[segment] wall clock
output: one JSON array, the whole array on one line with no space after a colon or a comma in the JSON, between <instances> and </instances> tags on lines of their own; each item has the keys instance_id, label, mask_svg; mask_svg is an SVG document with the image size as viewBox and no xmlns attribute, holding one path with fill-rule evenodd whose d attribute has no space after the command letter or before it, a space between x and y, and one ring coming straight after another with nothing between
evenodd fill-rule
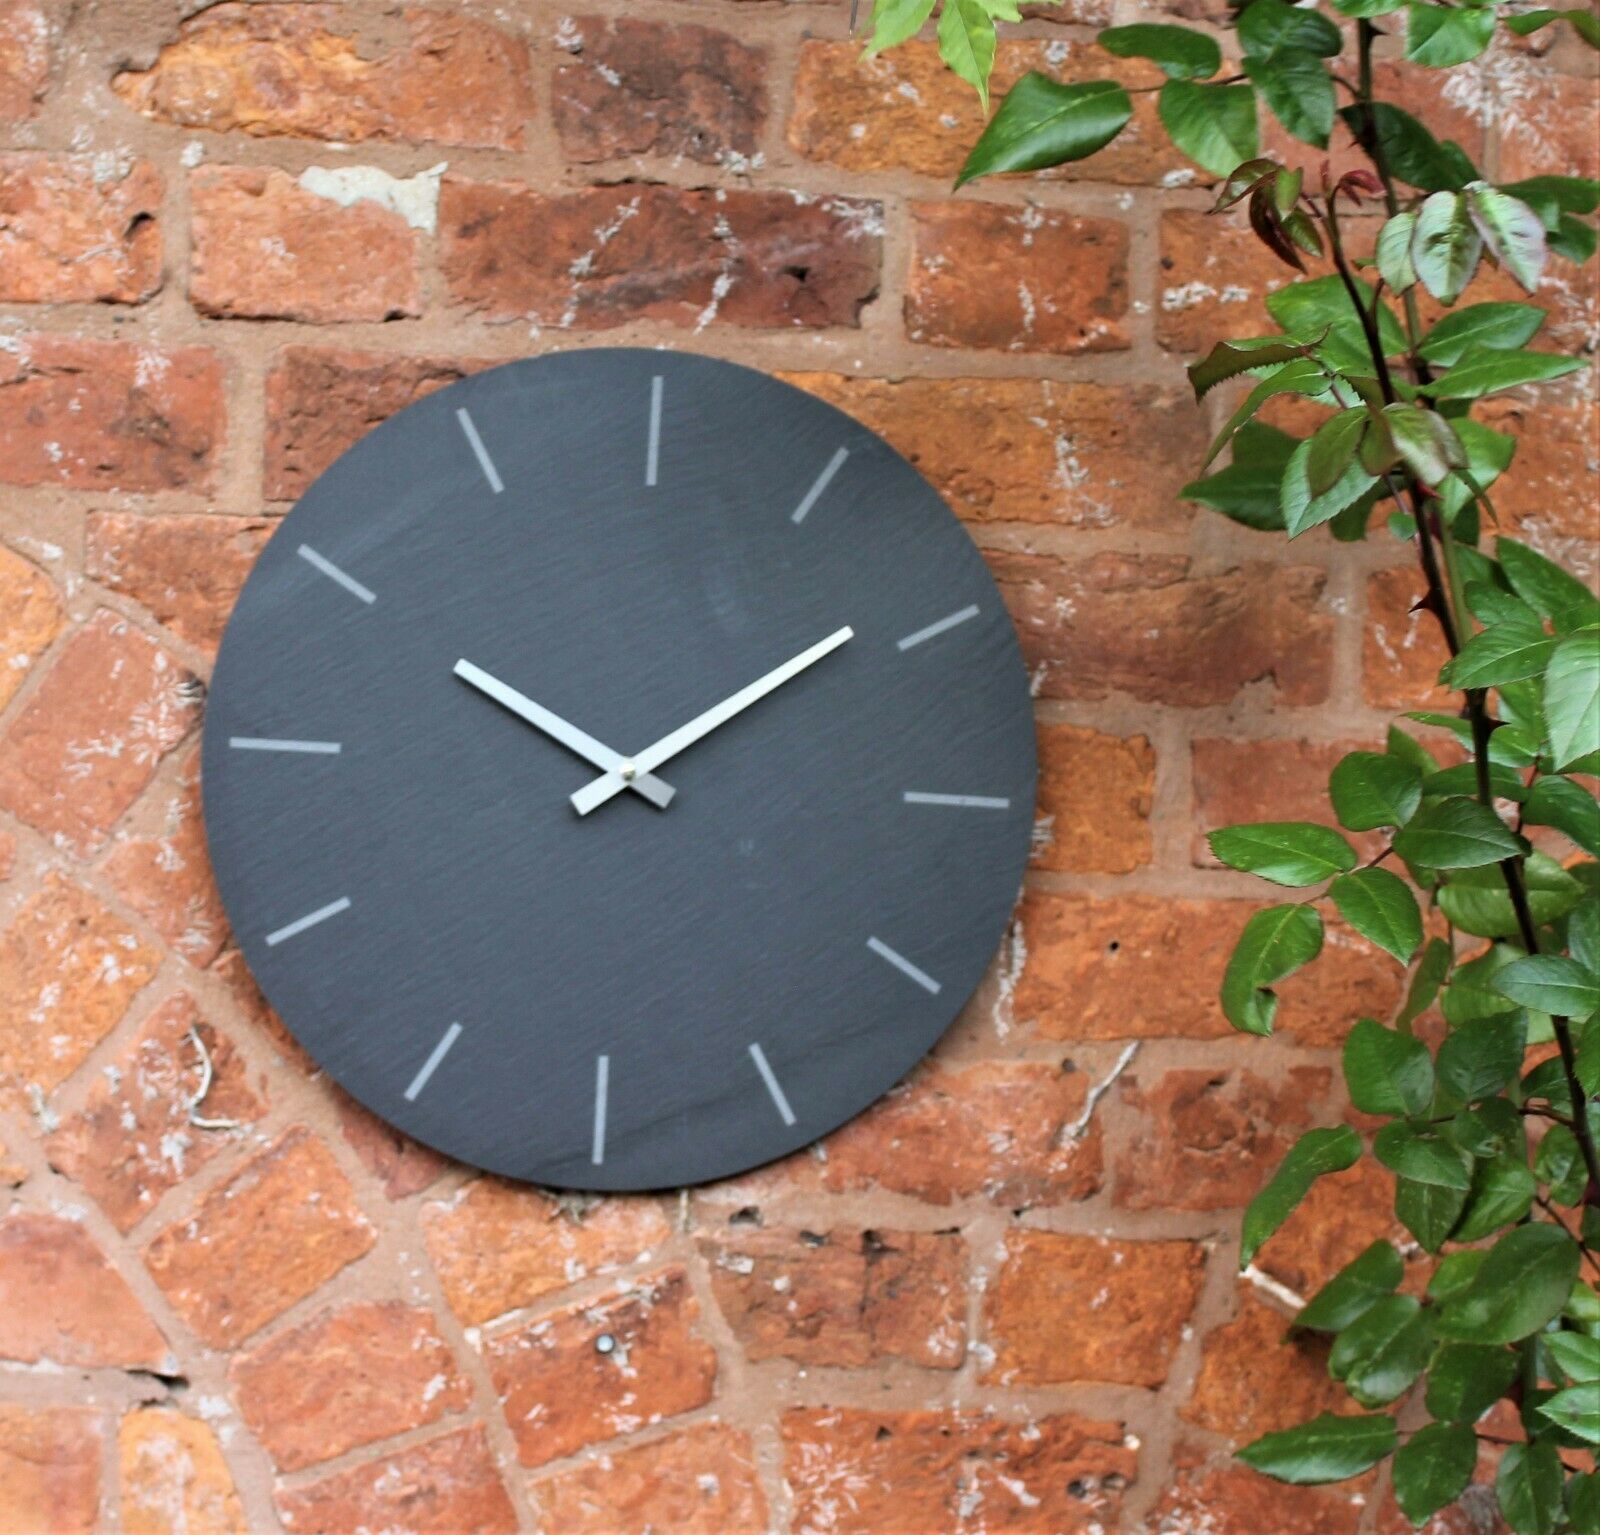
<instances>
[{"instance_id":1,"label":"wall clock","mask_svg":"<svg viewBox=\"0 0 1600 1535\"><path fill-rule=\"evenodd\" d=\"M606 1190L672 1187L736 1173L802 1146L856 1114L904 1075L954 1018L984 973L1013 907L1029 847L1036 767L1031 697L1013 628L978 552L938 495L888 444L832 407L764 374L701 356L599 348L517 362L458 382L380 426L327 469L278 528L242 591L215 668L203 740L204 810L215 874L244 958L289 1028L338 1083L388 1122L456 1158L520 1180Z\"/></svg>"}]
</instances>

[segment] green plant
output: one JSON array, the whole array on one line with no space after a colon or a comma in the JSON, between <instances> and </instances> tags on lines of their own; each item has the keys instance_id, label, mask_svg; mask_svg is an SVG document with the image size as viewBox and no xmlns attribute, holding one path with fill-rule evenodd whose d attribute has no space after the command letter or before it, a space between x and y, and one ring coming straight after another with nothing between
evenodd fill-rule
<instances>
[{"instance_id":1,"label":"green plant","mask_svg":"<svg viewBox=\"0 0 1600 1535\"><path fill-rule=\"evenodd\" d=\"M1532 293L1551 250L1579 263L1593 257L1600 182L1559 175L1492 187L1461 149L1374 92L1374 52L1387 17L1404 26L1406 59L1445 70L1477 57L1501 27L1524 34L1559 21L1600 47L1594 14L1413 0L1326 0L1335 17L1281 0L1248 0L1230 18L1243 64L1227 76L1215 38L1179 25L1120 25L1098 35L1109 55L1150 60L1164 73L1157 110L1172 143L1220 183L1216 211L1244 203L1255 235L1300 276L1266 300L1278 333L1219 345L1187 370L1198 400L1222 384L1243 392L1186 495L1253 529L1297 537L1324 523L1338 540L1362 540L1377 521L1414 548L1450 656L1439 681L1462 697L1459 712L1407 716L1448 739L1449 765L1397 725L1382 752L1352 752L1335 766L1329 791L1342 831L1307 822L1228 826L1210 837L1226 865L1316 895L1255 913L1228 964L1221 1005L1237 1030L1269 1035L1279 1003L1272 987L1319 956L1325 934L1320 899L1410 973L1398 1016L1354 1022L1342 1055L1352 1105L1383 1121L1370 1150L1397 1177L1396 1216L1425 1252L1439 1256L1425 1297L1401 1294L1402 1256L1380 1240L1309 1300L1295 1325L1332 1336L1330 1368L1363 1410L1268 1435L1240 1452L1247 1463L1284 1482L1319 1483L1354 1477L1390 1456L1399 1507L1418 1525L1460 1496L1474 1476L1483 1415L1508 1398L1522 1426L1498 1464L1497 1501L1517 1535L1600 1531L1600 1292L1600 804L1574 776L1600 772L1600 599L1570 573L1508 536L1484 548L1494 482L1510 468L1517 443L1470 416L1479 398L1580 370L1582 360L1528 347L1545 314L1520 301L1456 305L1486 260ZM1113 79L1066 84L1032 72L1011 87L971 152L956 184L1083 159L1109 144L1133 116L1132 91ZM1243 1266L1322 1176L1353 1165L1365 1145L1347 1124L1304 1134L1243 1218ZM943 0L937 34L944 59L987 100L997 19L1019 19L1010 0ZM1324 149L1341 123L1370 164L1307 188L1302 172L1259 154L1258 102L1295 138ZM909 40L932 15L936 0L876 0L869 53ZM1254 418L1275 395L1298 395L1328 412L1303 441ZM1372 257L1352 254L1347 219L1366 203L1383 211ZM1562 861L1529 842L1533 826L1563 836L1579 851ZM1381 834L1381 850L1363 861L1344 832ZM1425 328L1418 288L1450 311ZM1326 275L1306 275L1308 256L1332 263Z\"/></svg>"}]
</instances>

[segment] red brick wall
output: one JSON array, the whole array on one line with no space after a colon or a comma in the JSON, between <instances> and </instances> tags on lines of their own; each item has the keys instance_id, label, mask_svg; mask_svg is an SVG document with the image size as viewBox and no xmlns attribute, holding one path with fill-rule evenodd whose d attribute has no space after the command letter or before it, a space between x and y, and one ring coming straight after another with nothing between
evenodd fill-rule
<instances>
[{"instance_id":1,"label":"red brick wall","mask_svg":"<svg viewBox=\"0 0 1600 1535\"><path fill-rule=\"evenodd\" d=\"M1284 1345L1285 1308L1386 1228L1384 1176L1364 1169L1325 1182L1244 1280L1234 1274L1239 1211L1298 1129L1340 1116L1336 1046L1349 1019L1394 1003L1394 969L1347 937L1286 990L1279 1040L1232 1038L1212 997L1252 887L1209 863L1199 833L1234 816L1319 814L1328 762L1424 694L1438 653L1399 548L1261 540L1175 500L1208 435L1180 367L1209 337L1253 331L1276 269L1206 206L1141 103L1134 133L1072 173L947 196L948 177L979 124L969 97L918 47L860 67L841 0L613 0L569 20L555 3L218 5L180 26L179 0L0 0L0 1362L0 1528L10 1531L546 1531L553 1535L938 1535L947 1531L1392 1535L1401 1527L1379 1480L1325 1492L1273 1488L1228 1460L1229 1445L1335 1401L1314 1347ZM1036 855L1012 939L965 1017L907 1086L808 1156L680 1199L562 1199L480 1178L390 1134L319 1077L254 993L207 878L194 781L203 681L232 598L278 515L343 445L420 394L495 360L602 339L700 348L788 374L884 432L942 488L994 563L1037 676L1043 778ZM1439 76L1389 72L1390 84L1507 176L1596 168L1596 85L1571 39L1492 55L1439 98ZM1540 545L1592 561L1595 406L1580 388L1530 441L1500 505ZM1092 28L1132 4L1079 0L1004 49L1000 71L1094 72ZM1594 283L1559 267L1543 295L1562 344L1593 342ZM370 200L343 205L311 166L411 178L412 219ZM199 1124L188 1117L205 1047L213 1073Z\"/></svg>"}]
</instances>

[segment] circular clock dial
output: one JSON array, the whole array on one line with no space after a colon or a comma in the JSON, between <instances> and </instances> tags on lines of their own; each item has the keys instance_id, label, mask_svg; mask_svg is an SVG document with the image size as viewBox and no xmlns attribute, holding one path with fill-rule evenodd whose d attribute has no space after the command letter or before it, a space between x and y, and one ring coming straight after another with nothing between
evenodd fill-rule
<instances>
[{"instance_id":1,"label":"circular clock dial","mask_svg":"<svg viewBox=\"0 0 1600 1535\"><path fill-rule=\"evenodd\" d=\"M239 943L265 994L310 1053L351 1094L393 1125L454 1157L518 1179L594 1189L665 1188L732 1174L791 1151L843 1122L895 1083L938 1038L979 982L1008 920L1028 852L1036 766L1030 694L1012 626L977 550L931 487L882 440L830 406L761 373L697 356L606 348L519 362L458 382L379 427L322 474L268 543L233 613L215 670L203 743L204 810L216 876Z\"/></svg>"}]
</instances>

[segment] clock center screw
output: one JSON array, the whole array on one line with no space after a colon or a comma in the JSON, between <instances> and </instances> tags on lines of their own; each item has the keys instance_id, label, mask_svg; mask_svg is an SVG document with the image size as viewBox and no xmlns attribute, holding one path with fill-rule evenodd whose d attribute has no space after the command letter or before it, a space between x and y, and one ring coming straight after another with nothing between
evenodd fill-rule
<instances>
[{"instance_id":1,"label":"clock center screw","mask_svg":"<svg viewBox=\"0 0 1600 1535\"><path fill-rule=\"evenodd\" d=\"M625 760L618 766L618 773L624 783L631 783L637 776L637 767L631 760Z\"/></svg>"}]
</instances>

